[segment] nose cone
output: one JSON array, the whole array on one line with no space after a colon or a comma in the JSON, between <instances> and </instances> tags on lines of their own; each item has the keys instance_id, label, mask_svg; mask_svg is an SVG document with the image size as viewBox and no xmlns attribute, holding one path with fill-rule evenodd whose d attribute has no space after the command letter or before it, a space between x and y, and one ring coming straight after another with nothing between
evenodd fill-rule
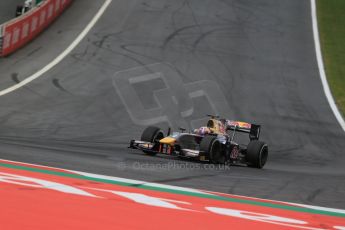
<instances>
[{"instance_id":1,"label":"nose cone","mask_svg":"<svg viewBox=\"0 0 345 230\"><path fill-rule=\"evenodd\" d=\"M164 144L173 145L176 141L176 139L171 137L166 137L160 140L161 145L162 144Z\"/></svg>"}]
</instances>

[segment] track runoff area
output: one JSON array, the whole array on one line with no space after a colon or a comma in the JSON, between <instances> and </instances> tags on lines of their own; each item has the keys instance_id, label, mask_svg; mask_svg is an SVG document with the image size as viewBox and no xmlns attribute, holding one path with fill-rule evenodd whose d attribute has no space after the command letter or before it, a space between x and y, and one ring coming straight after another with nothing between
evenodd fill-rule
<instances>
[{"instance_id":1,"label":"track runoff area","mask_svg":"<svg viewBox=\"0 0 345 230\"><path fill-rule=\"evenodd\" d=\"M4 160L0 160L0 196L4 198L1 203L0 225L2 230L11 229L151 229L207 229L211 226L216 229L227 227L235 229L345 229L345 210L327 208L231 195L146 182L61 169Z\"/></svg>"}]
</instances>

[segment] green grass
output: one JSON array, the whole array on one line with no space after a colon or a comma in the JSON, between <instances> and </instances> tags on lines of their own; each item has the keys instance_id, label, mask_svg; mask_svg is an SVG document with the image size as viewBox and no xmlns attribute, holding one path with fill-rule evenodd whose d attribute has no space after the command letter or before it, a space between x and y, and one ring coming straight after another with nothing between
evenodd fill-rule
<instances>
[{"instance_id":1,"label":"green grass","mask_svg":"<svg viewBox=\"0 0 345 230\"><path fill-rule=\"evenodd\" d=\"M334 99L343 116L345 115L345 0L317 0L317 10L320 36L323 58L328 80Z\"/></svg>"}]
</instances>

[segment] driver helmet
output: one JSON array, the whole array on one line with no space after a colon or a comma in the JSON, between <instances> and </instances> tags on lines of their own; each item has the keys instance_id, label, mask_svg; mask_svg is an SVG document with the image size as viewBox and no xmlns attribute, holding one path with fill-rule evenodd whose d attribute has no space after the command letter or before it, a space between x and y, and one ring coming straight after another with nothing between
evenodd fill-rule
<instances>
[{"instance_id":1,"label":"driver helmet","mask_svg":"<svg viewBox=\"0 0 345 230\"><path fill-rule=\"evenodd\" d=\"M200 127L200 128L196 130L196 133L203 136L207 134L210 134L211 132L211 130L207 127Z\"/></svg>"}]
</instances>

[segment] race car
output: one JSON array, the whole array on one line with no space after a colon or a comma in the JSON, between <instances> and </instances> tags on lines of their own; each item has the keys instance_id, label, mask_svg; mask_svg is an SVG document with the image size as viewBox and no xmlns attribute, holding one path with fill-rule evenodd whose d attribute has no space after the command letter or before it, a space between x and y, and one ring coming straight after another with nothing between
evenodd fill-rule
<instances>
[{"instance_id":1,"label":"race car","mask_svg":"<svg viewBox=\"0 0 345 230\"><path fill-rule=\"evenodd\" d=\"M221 119L217 116L207 115L211 118L207 122L206 126L202 127L191 132L185 132L185 129L182 129L178 132L171 132L170 127L166 136L160 128L153 126L147 127L143 132L140 140L131 140L129 148L138 149L149 155L164 154L186 158L193 158L202 161L207 161L216 164L232 164L245 165L257 168L263 168L268 158L268 147L266 143L259 140L261 126L245 122ZM246 145L239 144L234 141L236 133L247 133L249 136L249 143Z\"/></svg>"}]
</instances>

